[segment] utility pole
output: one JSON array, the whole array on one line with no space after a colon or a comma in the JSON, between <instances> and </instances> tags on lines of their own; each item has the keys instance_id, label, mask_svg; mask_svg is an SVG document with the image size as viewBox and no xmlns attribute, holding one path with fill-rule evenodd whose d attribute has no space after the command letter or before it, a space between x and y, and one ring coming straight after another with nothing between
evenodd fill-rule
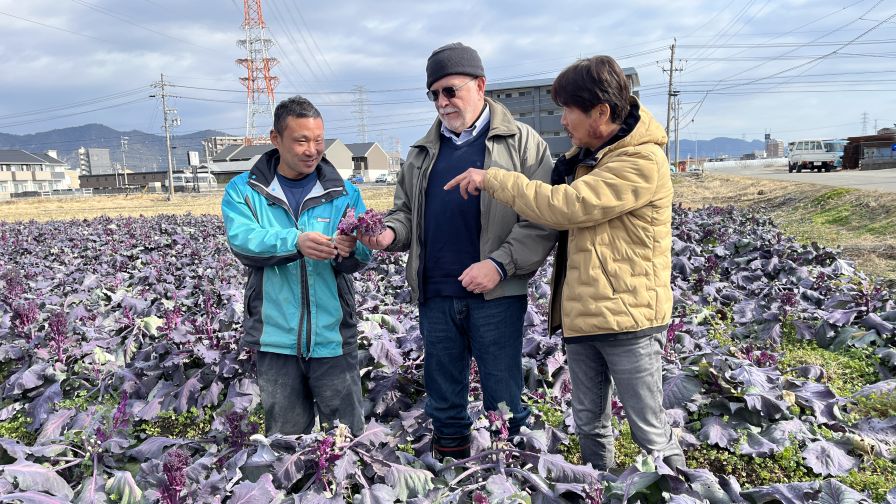
<instances>
[{"instance_id":1,"label":"utility pole","mask_svg":"<svg viewBox=\"0 0 896 504\"><path fill-rule=\"evenodd\" d=\"M122 158L122 162L124 181L124 185L128 187L127 173L126 156L126 152L128 144L129 137L125 136L121 136Z\"/></svg>"},{"instance_id":2,"label":"utility pole","mask_svg":"<svg viewBox=\"0 0 896 504\"><path fill-rule=\"evenodd\" d=\"M161 74L161 80L152 86L160 89L159 96L161 97L163 112L163 127L165 132L166 142L166 148L168 164L167 174L168 186L168 201L172 201L174 196L173 177L173 162L171 150L170 128L181 125L175 109L169 109L167 105L167 94L165 88L164 74ZM154 98L157 95L149 95Z\"/></svg>"},{"instance_id":3,"label":"utility pole","mask_svg":"<svg viewBox=\"0 0 896 504\"><path fill-rule=\"evenodd\" d=\"M681 104L681 100L676 91L675 102L675 162L676 168L678 167L680 158L679 155L679 145L680 139L679 135Z\"/></svg>"},{"instance_id":4,"label":"utility pole","mask_svg":"<svg viewBox=\"0 0 896 504\"><path fill-rule=\"evenodd\" d=\"M673 99L678 93L673 91L673 84L674 74L677 70L679 72L683 70L681 67L675 68L675 53L676 39L673 39L673 43L670 47L671 51L668 70L665 68L661 68L664 72L668 71L669 75L668 89L667 94L667 108L666 127L667 141L665 151L668 159L670 154L669 141L671 130L671 119Z\"/></svg>"}]
</instances>

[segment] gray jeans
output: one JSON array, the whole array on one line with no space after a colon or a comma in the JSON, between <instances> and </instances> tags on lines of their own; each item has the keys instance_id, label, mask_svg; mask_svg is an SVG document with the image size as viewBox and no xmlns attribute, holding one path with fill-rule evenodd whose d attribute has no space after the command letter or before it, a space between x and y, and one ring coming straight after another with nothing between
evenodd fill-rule
<instances>
[{"instance_id":1,"label":"gray jeans","mask_svg":"<svg viewBox=\"0 0 896 504\"><path fill-rule=\"evenodd\" d=\"M630 426L633 439L646 453L659 452L670 467L685 467L683 452L667 421L662 403L662 354L665 338L663 333L651 335L626 339L581 342L567 345L567 359L572 385L572 409L584 463L591 463L595 469L606 470L614 466L614 442L611 423L611 393L614 383Z\"/></svg>"},{"instance_id":2,"label":"gray jeans","mask_svg":"<svg viewBox=\"0 0 896 504\"><path fill-rule=\"evenodd\" d=\"M310 434L315 422L315 414L319 415L320 423L333 426L336 420L349 427L354 435L363 434L364 426L361 405L361 388L357 349L338 357L305 359L290 355L258 351L256 360L257 376L265 418L266 435L277 433L288 435Z\"/></svg>"}]
</instances>

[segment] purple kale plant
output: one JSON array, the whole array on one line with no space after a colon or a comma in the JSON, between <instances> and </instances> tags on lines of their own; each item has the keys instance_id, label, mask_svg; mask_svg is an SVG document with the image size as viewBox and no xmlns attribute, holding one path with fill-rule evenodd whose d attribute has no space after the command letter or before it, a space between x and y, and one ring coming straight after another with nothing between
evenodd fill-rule
<instances>
[{"instance_id":1,"label":"purple kale plant","mask_svg":"<svg viewBox=\"0 0 896 504\"><path fill-rule=\"evenodd\" d=\"M186 485L187 480L186 469L189 465L191 461L190 456L184 451L178 448L167 451L163 465L163 474L165 481L160 491L161 501L164 504L181 504L180 496Z\"/></svg>"},{"instance_id":2,"label":"purple kale plant","mask_svg":"<svg viewBox=\"0 0 896 504\"><path fill-rule=\"evenodd\" d=\"M32 300L16 303L13 309L12 318L12 326L15 333L26 340L29 345L33 343L35 336L35 330L34 326L38 319L40 314L38 304Z\"/></svg>"},{"instance_id":3,"label":"purple kale plant","mask_svg":"<svg viewBox=\"0 0 896 504\"><path fill-rule=\"evenodd\" d=\"M380 234L385 228L382 213L372 209L369 209L357 216L354 208L349 208L346 213L337 225L338 234L345 235L354 235L358 233L370 236L374 236Z\"/></svg>"},{"instance_id":4,"label":"purple kale plant","mask_svg":"<svg viewBox=\"0 0 896 504\"><path fill-rule=\"evenodd\" d=\"M66 359L66 348L69 342L68 327L68 321L65 314L61 309L52 314L48 322L49 342L50 349L56 354L57 361L64 364Z\"/></svg>"},{"instance_id":5,"label":"purple kale plant","mask_svg":"<svg viewBox=\"0 0 896 504\"><path fill-rule=\"evenodd\" d=\"M334 437L326 434L317 444L315 451L317 459L316 469L317 471L317 479L323 483L327 491L331 490L328 482L333 465L343 456L336 450L336 441Z\"/></svg>"},{"instance_id":6,"label":"purple kale plant","mask_svg":"<svg viewBox=\"0 0 896 504\"><path fill-rule=\"evenodd\" d=\"M487 495L479 490L475 490L472 496L472 502L475 504L489 504L489 499Z\"/></svg>"},{"instance_id":7,"label":"purple kale plant","mask_svg":"<svg viewBox=\"0 0 896 504\"><path fill-rule=\"evenodd\" d=\"M501 442L507 441L509 437L509 424L504 414L500 411L486 411L486 418L489 423L489 431L497 435L497 440Z\"/></svg>"},{"instance_id":8,"label":"purple kale plant","mask_svg":"<svg viewBox=\"0 0 896 504\"><path fill-rule=\"evenodd\" d=\"M9 306L13 306L21 297L25 291L25 285L18 270L10 268L6 270L0 278L3 282L2 300Z\"/></svg>"},{"instance_id":9,"label":"purple kale plant","mask_svg":"<svg viewBox=\"0 0 896 504\"><path fill-rule=\"evenodd\" d=\"M256 422L250 421L247 413L235 410L231 410L224 416L224 424L228 442L231 448L237 450L241 449L249 445L249 438L258 432L259 426Z\"/></svg>"},{"instance_id":10,"label":"purple kale plant","mask_svg":"<svg viewBox=\"0 0 896 504\"><path fill-rule=\"evenodd\" d=\"M337 233L343 235L354 235L358 227L358 221L355 214L355 209L350 207L346 211L337 226Z\"/></svg>"},{"instance_id":11,"label":"purple kale plant","mask_svg":"<svg viewBox=\"0 0 896 504\"><path fill-rule=\"evenodd\" d=\"M385 228L384 221L384 216L382 213L372 209L368 209L357 218L358 224L358 230L361 234L369 236L375 236L383 232Z\"/></svg>"}]
</instances>

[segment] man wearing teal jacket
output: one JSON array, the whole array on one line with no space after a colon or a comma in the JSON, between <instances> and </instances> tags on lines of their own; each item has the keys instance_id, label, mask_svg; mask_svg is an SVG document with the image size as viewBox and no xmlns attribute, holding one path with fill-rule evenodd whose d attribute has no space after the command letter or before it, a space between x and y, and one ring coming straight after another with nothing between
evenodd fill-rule
<instances>
[{"instance_id":1,"label":"man wearing teal jacket","mask_svg":"<svg viewBox=\"0 0 896 504\"><path fill-rule=\"evenodd\" d=\"M229 245L238 260L247 267L243 345L257 350L256 368L268 435L278 432L287 435L310 433L317 411L321 425L332 425L337 420L357 435L363 430L354 289L351 275L370 259L370 249L356 243L356 237L336 234L340 219L352 208L358 215L366 209L358 189L342 178L330 162L324 158L324 129L321 114L307 99L297 96L283 101L276 107L271 140L275 148L265 153L249 171L235 178L227 185L221 207Z\"/></svg>"}]
</instances>

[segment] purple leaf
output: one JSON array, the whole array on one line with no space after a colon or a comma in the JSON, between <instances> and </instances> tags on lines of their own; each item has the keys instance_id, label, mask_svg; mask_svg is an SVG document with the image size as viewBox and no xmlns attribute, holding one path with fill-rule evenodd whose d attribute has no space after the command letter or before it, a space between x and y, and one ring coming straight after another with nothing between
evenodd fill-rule
<instances>
[{"instance_id":1,"label":"purple leaf","mask_svg":"<svg viewBox=\"0 0 896 504\"><path fill-rule=\"evenodd\" d=\"M854 458L850 456L842 449L836 445L830 442L822 440L811 443L802 452L806 465L810 467L814 472L823 476L839 476L847 473L858 465L858 461Z\"/></svg>"},{"instance_id":2,"label":"purple leaf","mask_svg":"<svg viewBox=\"0 0 896 504\"><path fill-rule=\"evenodd\" d=\"M718 446L724 448L730 448L734 442L738 440L738 436L736 432L727 425L720 417L711 416L701 419L702 427L698 434L698 438L712 445Z\"/></svg>"},{"instance_id":3,"label":"purple leaf","mask_svg":"<svg viewBox=\"0 0 896 504\"><path fill-rule=\"evenodd\" d=\"M279 458L273 465L273 478L279 488L289 488L304 475L304 464L301 453L294 453L287 456Z\"/></svg>"},{"instance_id":4,"label":"purple leaf","mask_svg":"<svg viewBox=\"0 0 896 504\"><path fill-rule=\"evenodd\" d=\"M863 310L859 308L843 310L835 310L823 315L824 319L835 326L845 326L851 324L857 314L863 311Z\"/></svg>"},{"instance_id":5,"label":"purple leaf","mask_svg":"<svg viewBox=\"0 0 896 504\"><path fill-rule=\"evenodd\" d=\"M62 390L59 382L54 382L36 399L26 408L32 420L28 427L30 430L35 431L40 428L51 411L62 397Z\"/></svg>"},{"instance_id":6,"label":"purple leaf","mask_svg":"<svg viewBox=\"0 0 896 504\"><path fill-rule=\"evenodd\" d=\"M75 410L71 409L67 409L53 413L44 424L39 435L38 436L35 444L43 444L52 439L58 438L63 428L67 425L69 421L75 414Z\"/></svg>"},{"instance_id":7,"label":"purple leaf","mask_svg":"<svg viewBox=\"0 0 896 504\"><path fill-rule=\"evenodd\" d=\"M67 504L71 502L70 500L57 497L40 492L34 491L26 491L28 492L12 493L3 495L1 499L5 502L19 502L22 504Z\"/></svg>"},{"instance_id":8,"label":"purple leaf","mask_svg":"<svg viewBox=\"0 0 896 504\"><path fill-rule=\"evenodd\" d=\"M748 430L745 440L741 443L739 451L740 454L757 457L767 457L781 450L774 444L762 437Z\"/></svg>"},{"instance_id":9,"label":"purple leaf","mask_svg":"<svg viewBox=\"0 0 896 504\"><path fill-rule=\"evenodd\" d=\"M179 413L183 413L187 411L192 407L196 405L196 400L199 396L199 392L201 387L200 380L200 373L196 373L193 377L189 378L184 384L176 393L175 397L174 410Z\"/></svg>"},{"instance_id":10,"label":"purple leaf","mask_svg":"<svg viewBox=\"0 0 896 504\"><path fill-rule=\"evenodd\" d=\"M541 476L554 482L565 483L596 484L599 480L599 472L589 466L584 466L572 464L566 461L562 456L554 454L545 454L540 457L538 464L538 472Z\"/></svg>"},{"instance_id":11,"label":"purple leaf","mask_svg":"<svg viewBox=\"0 0 896 504\"><path fill-rule=\"evenodd\" d=\"M165 450L169 446L182 444L182 441L164 437L151 437L142 443L137 447L127 452L127 455L140 461L160 459Z\"/></svg>"},{"instance_id":12,"label":"purple leaf","mask_svg":"<svg viewBox=\"0 0 896 504\"><path fill-rule=\"evenodd\" d=\"M64 497L71 500L74 495L72 490L63 478L51 469L35 463L20 459L9 465L0 466L3 470L3 475L9 482L14 482L19 490L46 492L53 495Z\"/></svg>"},{"instance_id":13,"label":"purple leaf","mask_svg":"<svg viewBox=\"0 0 896 504\"><path fill-rule=\"evenodd\" d=\"M686 405L691 399L701 391L701 384L699 380L683 372L679 372L672 374L664 374L663 385L663 407L668 409L682 407Z\"/></svg>"},{"instance_id":14,"label":"purple leaf","mask_svg":"<svg viewBox=\"0 0 896 504\"><path fill-rule=\"evenodd\" d=\"M869 499L862 494L833 479L827 479L820 484L820 494L817 499L818 504L857 504L872 503Z\"/></svg>"},{"instance_id":15,"label":"purple leaf","mask_svg":"<svg viewBox=\"0 0 896 504\"><path fill-rule=\"evenodd\" d=\"M261 475L256 483L246 482L241 483L234 488L232 495L228 502L232 504L272 504L279 493L272 483L272 476L267 473Z\"/></svg>"},{"instance_id":16,"label":"purple leaf","mask_svg":"<svg viewBox=\"0 0 896 504\"><path fill-rule=\"evenodd\" d=\"M362 490L360 494L360 500L359 504L391 504L398 500L396 490L389 486L378 483Z\"/></svg>"},{"instance_id":17,"label":"purple leaf","mask_svg":"<svg viewBox=\"0 0 896 504\"><path fill-rule=\"evenodd\" d=\"M385 368L391 371L395 370L404 363L404 358L392 339L378 338L373 341L370 347L370 352L377 362Z\"/></svg>"},{"instance_id":18,"label":"purple leaf","mask_svg":"<svg viewBox=\"0 0 896 504\"><path fill-rule=\"evenodd\" d=\"M44 373L50 365L47 363L40 363L27 368L23 368L8 379L5 385L3 397L9 397L13 395L21 394L23 391L32 389L42 384L45 380Z\"/></svg>"},{"instance_id":19,"label":"purple leaf","mask_svg":"<svg viewBox=\"0 0 896 504\"><path fill-rule=\"evenodd\" d=\"M798 442L809 439L811 435L805 424L800 420L796 419L774 422L762 431L761 436L781 448L787 447L791 444L791 440Z\"/></svg>"},{"instance_id":20,"label":"purple leaf","mask_svg":"<svg viewBox=\"0 0 896 504\"><path fill-rule=\"evenodd\" d=\"M770 503L776 503L780 502L790 504L815 504L814 496L818 492L819 482L807 482L805 483L798 483L778 484L765 487L758 487L743 491L741 495L750 501L757 504Z\"/></svg>"}]
</instances>

